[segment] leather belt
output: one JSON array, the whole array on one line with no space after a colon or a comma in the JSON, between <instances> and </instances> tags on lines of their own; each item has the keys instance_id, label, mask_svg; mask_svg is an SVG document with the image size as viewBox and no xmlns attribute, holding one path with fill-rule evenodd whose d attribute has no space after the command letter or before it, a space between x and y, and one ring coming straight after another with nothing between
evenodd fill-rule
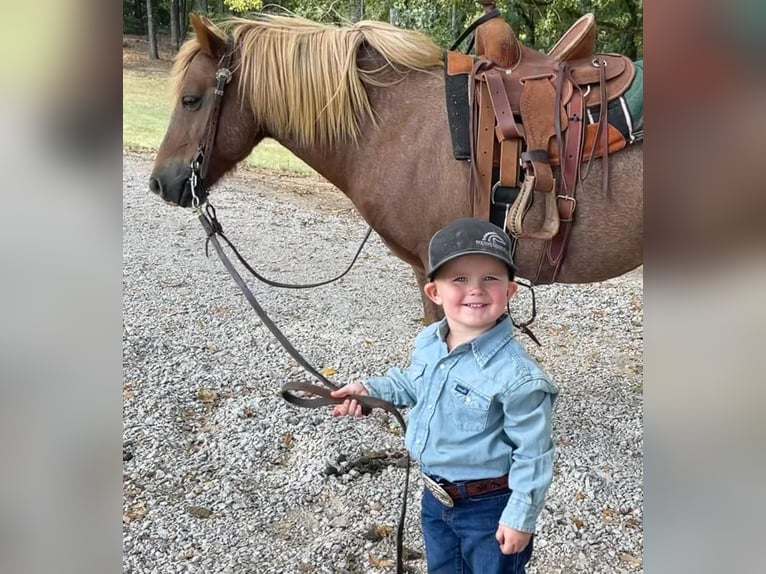
<instances>
[{"instance_id":1,"label":"leather belt","mask_svg":"<svg viewBox=\"0 0 766 574\"><path fill-rule=\"evenodd\" d=\"M496 491L508 489L508 479L507 475L499 477L456 483L441 481L435 479L423 473L424 484L439 502L448 507L453 507L455 502L462 499Z\"/></svg>"}]
</instances>

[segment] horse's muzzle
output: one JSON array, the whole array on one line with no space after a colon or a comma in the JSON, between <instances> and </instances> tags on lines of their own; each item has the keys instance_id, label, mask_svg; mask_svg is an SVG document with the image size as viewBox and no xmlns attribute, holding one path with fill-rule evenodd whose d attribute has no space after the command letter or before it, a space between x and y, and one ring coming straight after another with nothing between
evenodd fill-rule
<instances>
[{"instance_id":1,"label":"horse's muzzle","mask_svg":"<svg viewBox=\"0 0 766 574\"><path fill-rule=\"evenodd\" d=\"M191 172L187 165L180 169L164 170L163 172L155 171L151 176L149 182L149 189L154 193L167 202L182 207L191 207L194 203L190 180ZM195 190L200 205L204 202L208 195L206 190L199 184Z\"/></svg>"}]
</instances>

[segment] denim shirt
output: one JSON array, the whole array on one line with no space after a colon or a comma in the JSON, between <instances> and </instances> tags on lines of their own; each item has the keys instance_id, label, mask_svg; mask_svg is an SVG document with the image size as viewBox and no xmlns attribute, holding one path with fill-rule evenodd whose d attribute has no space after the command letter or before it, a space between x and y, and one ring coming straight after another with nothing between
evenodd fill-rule
<instances>
[{"instance_id":1,"label":"denim shirt","mask_svg":"<svg viewBox=\"0 0 766 574\"><path fill-rule=\"evenodd\" d=\"M411 407L405 441L411 456L420 462L424 473L453 482L496 477L507 474L512 493L500 519L500 523L524 532L534 532L535 522L543 506L545 495L551 482L554 450L551 434L552 406L559 391L548 376L514 337L512 323L506 314L490 330L448 352L446 342L448 327L446 320L430 325L416 337L411 365L408 369L390 368L384 376L370 379L364 383L370 394L391 402L400 407Z\"/></svg>"}]
</instances>

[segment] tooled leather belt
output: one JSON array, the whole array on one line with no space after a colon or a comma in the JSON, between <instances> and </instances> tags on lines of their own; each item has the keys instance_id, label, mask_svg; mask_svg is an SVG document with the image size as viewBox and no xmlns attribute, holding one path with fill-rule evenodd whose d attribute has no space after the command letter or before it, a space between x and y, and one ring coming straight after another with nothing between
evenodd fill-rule
<instances>
[{"instance_id":1,"label":"tooled leather belt","mask_svg":"<svg viewBox=\"0 0 766 574\"><path fill-rule=\"evenodd\" d=\"M451 507L459 500L492 492L508 489L508 479L507 475L495 478L482 479L471 481L461 481L458 483L438 480L423 473L424 484L437 500L446 506Z\"/></svg>"}]
</instances>

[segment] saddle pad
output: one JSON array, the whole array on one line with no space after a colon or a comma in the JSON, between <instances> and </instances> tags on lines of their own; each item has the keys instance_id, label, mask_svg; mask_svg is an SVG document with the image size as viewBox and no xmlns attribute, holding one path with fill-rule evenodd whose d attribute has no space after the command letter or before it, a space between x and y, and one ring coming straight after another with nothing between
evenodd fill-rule
<instances>
[{"instance_id":1,"label":"saddle pad","mask_svg":"<svg viewBox=\"0 0 766 574\"><path fill-rule=\"evenodd\" d=\"M610 102L607 107L608 123L619 131L625 139L628 145L643 141L643 59L633 63L636 71L635 76L630 86L624 94L619 98ZM598 119L600 111L600 105L587 107L587 122L592 124Z\"/></svg>"},{"instance_id":2,"label":"saddle pad","mask_svg":"<svg viewBox=\"0 0 766 574\"><path fill-rule=\"evenodd\" d=\"M634 62L636 73L634 80L624 96L630 116L632 119L634 136L641 140L643 139L643 59Z\"/></svg>"}]
</instances>

